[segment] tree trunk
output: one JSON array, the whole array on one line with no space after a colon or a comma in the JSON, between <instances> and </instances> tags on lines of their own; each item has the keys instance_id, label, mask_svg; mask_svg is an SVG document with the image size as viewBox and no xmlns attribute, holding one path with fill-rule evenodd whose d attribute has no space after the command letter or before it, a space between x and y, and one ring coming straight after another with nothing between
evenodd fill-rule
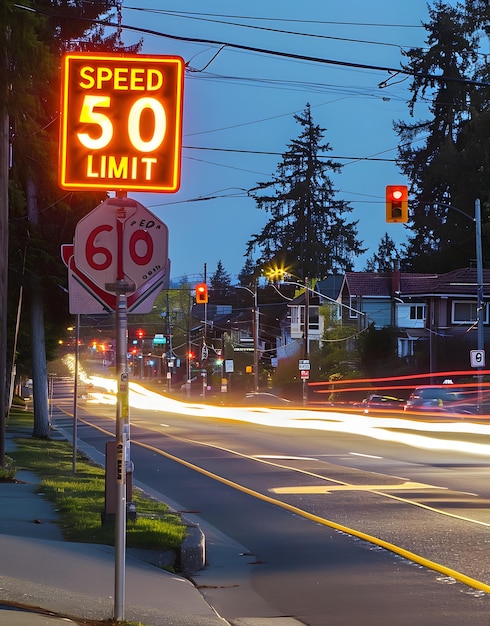
<instances>
[{"instance_id":1,"label":"tree trunk","mask_svg":"<svg viewBox=\"0 0 490 626\"><path fill-rule=\"evenodd\" d=\"M5 467L5 437L7 404L6 399L6 381L7 319L8 240L8 183L9 161L9 120L6 107L2 106L0 112L0 228L0 466Z\"/></svg>"},{"instance_id":2,"label":"tree trunk","mask_svg":"<svg viewBox=\"0 0 490 626\"><path fill-rule=\"evenodd\" d=\"M31 343L34 417L33 437L42 438L49 438L50 431L48 405L48 386L44 326L43 303L42 289L38 275L32 275L30 279L31 303L30 319L31 323ZM38 223L37 189L33 179L29 177L27 188L27 201L29 222Z\"/></svg>"},{"instance_id":3,"label":"tree trunk","mask_svg":"<svg viewBox=\"0 0 490 626\"><path fill-rule=\"evenodd\" d=\"M31 277L31 339L33 387L34 419L33 437L40 438L49 438L50 431L48 405L48 388L46 354L45 346L43 306L42 292L37 276Z\"/></svg>"}]
</instances>

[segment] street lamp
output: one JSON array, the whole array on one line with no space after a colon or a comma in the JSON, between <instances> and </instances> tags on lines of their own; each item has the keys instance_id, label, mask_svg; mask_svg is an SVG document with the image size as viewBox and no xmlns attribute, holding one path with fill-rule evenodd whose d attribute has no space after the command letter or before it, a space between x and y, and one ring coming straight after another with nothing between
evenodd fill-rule
<instances>
[{"instance_id":1,"label":"street lamp","mask_svg":"<svg viewBox=\"0 0 490 626\"><path fill-rule=\"evenodd\" d=\"M440 202L433 203L449 209L454 210L469 219L475 223L475 228L477 272L477 309L476 313L477 331L477 350L483 352L484 350L484 344L483 291L483 274L482 251L481 218L481 214L480 199L475 199L475 214L474 218L470 215L458 208L451 205ZM481 410L482 398L482 377L481 370L485 363L477 368L479 370L478 377L478 404L479 410Z\"/></svg>"},{"instance_id":2,"label":"street lamp","mask_svg":"<svg viewBox=\"0 0 490 626\"><path fill-rule=\"evenodd\" d=\"M257 281L255 281L253 291L249 288L244 286L236 285L236 288L248 291L253 297L253 317L252 321L253 333L253 345L254 349L253 364L254 388L255 392L259 390L259 357L258 353L259 335L259 313L257 287Z\"/></svg>"}]
</instances>

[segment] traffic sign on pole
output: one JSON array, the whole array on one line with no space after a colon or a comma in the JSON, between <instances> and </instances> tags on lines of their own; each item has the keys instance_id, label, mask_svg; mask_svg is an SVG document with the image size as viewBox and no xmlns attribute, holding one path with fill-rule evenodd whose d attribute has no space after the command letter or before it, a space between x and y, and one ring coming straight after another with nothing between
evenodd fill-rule
<instances>
[{"instance_id":1,"label":"traffic sign on pole","mask_svg":"<svg viewBox=\"0 0 490 626\"><path fill-rule=\"evenodd\" d=\"M77 52L70 52L62 58L62 78L59 175L59 183L62 188L72 190L131 190L161 192L176 192L180 184L180 172L183 96L184 60L180 57Z\"/></svg>"},{"instance_id":2,"label":"traffic sign on pole","mask_svg":"<svg viewBox=\"0 0 490 626\"><path fill-rule=\"evenodd\" d=\"M480 368L485 368L485 350L470 350L470 359L471 367Z\"/></svg>"},{"instance_id":3,"label":"traffic sign on pole","mask_svg":"<svg viewBox=\"0 0 490 626\"><path fill-rule=\"evenodd\" d=\"M124 198L112 198L103 202L77 224L73 245L62 246L63 259L69 270L70 313L93 313L116 309L116 294L112 286L121 281L128 285L127 305L129 313L150 313L156 295L169 284L170 264L168 257L168 227L145 207L135 200Z\"/></svg>"},{"instance_id":4,"label":"traffic sign on pole","mask_svg":"<svg viewBox=\"0 0 490 626\"><path fill-rule=\"evenodd\" d=\"M106 200L78 222L75 230L74 253L76 266L98 286L105 289L107 284L113 283L117 280L125 279L134 284L134 289L138 290L153 276L164 269L168 261L168 227L140 203L134 200L112 198Z\"/></svg>"}]
</instances>

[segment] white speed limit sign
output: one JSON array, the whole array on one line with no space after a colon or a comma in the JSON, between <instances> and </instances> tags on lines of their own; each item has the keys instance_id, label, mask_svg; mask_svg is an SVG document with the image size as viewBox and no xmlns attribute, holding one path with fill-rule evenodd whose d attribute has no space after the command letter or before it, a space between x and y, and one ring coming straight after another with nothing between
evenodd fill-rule
<instances>
[{"instance_id":1,"label":"white speed limit sign","mask_svg":"<svg viewBox=\"0 0 490 626\"><path fill-rule=\"evenodd\" d=\"M471 350L470 353L470 359L471 367L485 367L485 350Z\"/></svg>"},{"instance_id":2,"label":"white speed limit sign","mask_svg":"<svg viewBox=\"0 0 490 626\"><path fill-rule=\"evenodd\" d=\"M168 263L168 227L145 207L133 199L122 202L118 199L107 199L81 220L76 225L74 244L74 253L75 265L98 286L104 291L108 285L120 280L132 283L137 291L157 275L165 271Z\"/></svg>"}]
</instances>

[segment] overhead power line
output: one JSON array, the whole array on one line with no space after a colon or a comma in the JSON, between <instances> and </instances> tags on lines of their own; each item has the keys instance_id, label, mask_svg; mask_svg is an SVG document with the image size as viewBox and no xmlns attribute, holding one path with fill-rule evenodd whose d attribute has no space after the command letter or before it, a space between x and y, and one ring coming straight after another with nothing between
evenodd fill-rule
<instances>
[{"instance_id":1,"label":"overhead power line","mask_svg":"<svg viewBox=\"0 0 490 626\"><path fill-rule=\"evenodd\" d=\"M396 68L385 66L362 63L356 63L301 54L257 47L253 46L205 38L189 37L166 33L152 29L115 23L105 20L95 20L77 16L73 16L69 19L76 19L107 27L126 30L166 38L177 41L220 46L243 51L257 53L278 58L283 58L353 69L363 69L373 71L385 72L389 74L403 74L409 76L417 76L439 82L453 82L483 87L487 87L490 83L462 78L424 73L415 73L402 67ZM55 12L47 11L18 4L14 7L52 17L59 18L66 17Z\"/></svg>"},{"instance_id":2,"label":"overhead power line","mask_svg":"<svg viewBox=\"0 0 490 626\"><path fill-rule=\"evenodd\" d=\"M170 15L175 17L179 17L224 25L275 33L280 34L291 35L303 37L309 37L318 39L349 42L350 43L357 43L395 47L399 49L404 47L399 44L360 39L356 38L350 38L321 34L300 32L250 24L242 24L221 19L213 19L211 18L221 17L229 19L256 19L250 18L234 16L221 16L212 14L177 12L169 12L165 10L158 10L148 9L147 12L152 12L164 15ZM132 7L125 7L126 9L135 9Z\"/></svg>"},{"instance_id":3,"label":"overhead power line","mask_svg":"<svg viewBox=\"0 0 490 626\"><path fill-rule=\"evenodd\" d=\"M192 146L185 145L182 147L186 149L197 150L210 151L234 153L260 155L282 156L282 152L240 149L212 147ZM378 161L393 162L397 159L370 157L354 157L330 155L320 155L320 159L322 157L330 159L347 160L352 161L350 160Z\"/></svg>"},{"instance_id":4,"label":"overhead power line","mask_svg":"<svg viewBox=\"0 0 490 626\"><path fill-rule=\"evenodd\" d=\"M138 7L125 6L124 10L132 10L146 12L160 13L179 16L183 15L190 16L200 16L204 15L212 17L217 17L229 19L246 19L258 21L286 22L289 23L321 24L336 25L357 26L368 27L380 27L415 28L419 29L424 27L421 25L393 24L370 23L360 22L326 21L328 20L306 19L288 18L235 15L212 13L203 13L184 11L177 11L165 9L150 9Z\"/></svg>"}]
</instances>

